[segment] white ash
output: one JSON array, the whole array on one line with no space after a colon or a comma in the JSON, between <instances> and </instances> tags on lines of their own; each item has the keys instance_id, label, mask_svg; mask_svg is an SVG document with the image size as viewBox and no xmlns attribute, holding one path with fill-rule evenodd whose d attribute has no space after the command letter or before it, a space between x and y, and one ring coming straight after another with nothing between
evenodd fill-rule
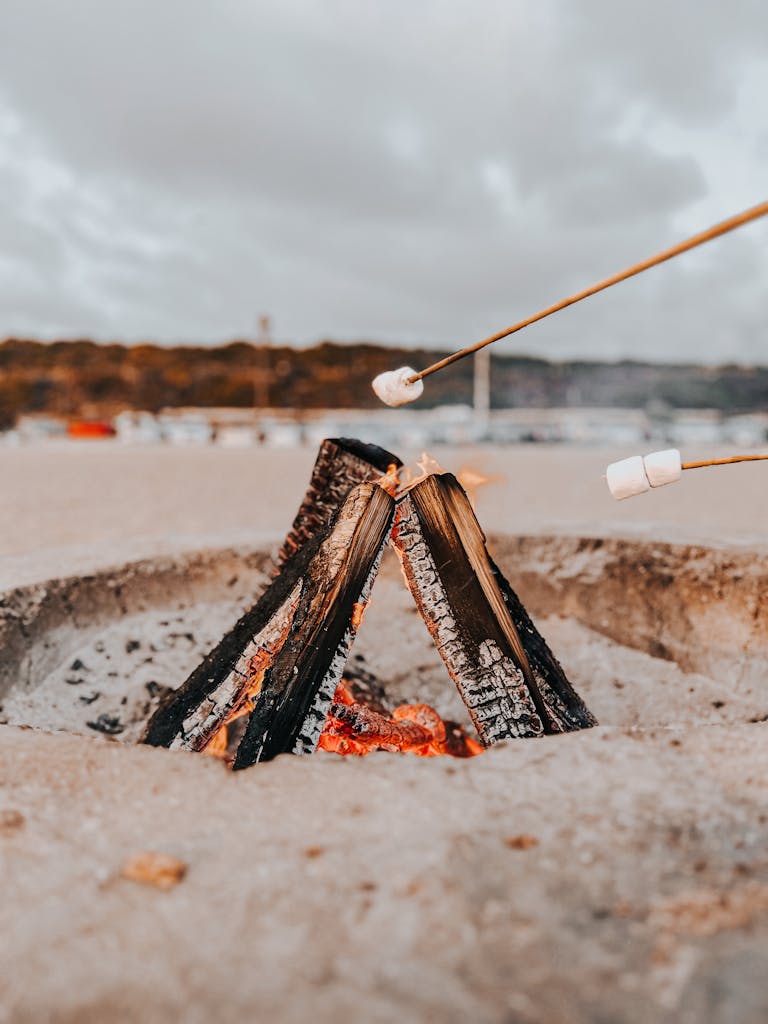
<instances>
[{"instance_id":1,"label":"white ash","mask_svg":"<svg viewBox=\"0 0 768 1024\"><path fill-rule=\"evenodd\" d=\"M69 636L63 635L58 639L66 653L58 665L29 688L16 688L3 699L0 716L3 722L90 735L104 734L126 743L137 742L148 719L164 694L181 683L241 613L242 606L233 600L202 604L181 610L172 606L118 619L104 628L80 631L73 626ZM72 646L72 636L79 633L80 645Z\"/></svg>"}]
</instances>

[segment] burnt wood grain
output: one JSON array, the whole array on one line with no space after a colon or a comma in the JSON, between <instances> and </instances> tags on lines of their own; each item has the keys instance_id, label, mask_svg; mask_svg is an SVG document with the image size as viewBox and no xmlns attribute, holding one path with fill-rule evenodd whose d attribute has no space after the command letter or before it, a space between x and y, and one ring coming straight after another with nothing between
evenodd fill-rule
<instances>
[{"instance_id":1,"label":"burnt wood grain","mask_svg":"<svg viewBox=\"0 0 768 1024\"><path fill-rule=\"evenodd\" d=\"M588 727L596 723L487 550L485 539L465 493L452 474L429 475L394 498L375 481L401 462L386 450L349 439L328 439L321 445L308 490L280 553L277 574L259 600L239 620L177 690L167 695L147 726L144 742L156 746L219 753L239 769L284 753L314 752L388 540L392 541L419 610L486 746L507 738L536 736Z\"/></svg>"},{"instance_id":2,"label":"burnt wood grain","mask_svg":"<svg viewBox=\"0 0 768 1024\"><path fill-rule=\"evenodd\" d=\"M348 438L325 439L320 446L306 494L280 551L273 581L254 606L245 613L193 671L184 683L164 699L145 729L144 742L157 746L183 745L188 749L204 749L220 724L215 708L236 704L245 698L241 689L237 698L232 691L225 698L221 688L231 691L235 667L260 633L267 629L307 571L325 538L330 521L337 516L346 497L356 485L381 477L392 464L399 466L401 461L385 449ZM200 728L193 737L183 724L205 701L212 716L208 727Z\"/></svg>"},{"instance_id":3,"label":"burnt wood grain","mask_svg":"<svg viewBox=\"0 0 768 1024\"><path fill-rule=\"evenodd\" d=\"M509 738L538 736L595 725L595 719L584 705L510 586L488 554L485 539L465 492L452 474L430 475L407 490L398 501L392 538L412 594L450 674L458 688L482 741L487 745Z\"/></svg>"},{"instance_id":4,"label":"burnt wood grain","mask_svg":"<svg viewBox=\"0 0 768 1024\"><path fill-rule=\"evenodd\" d=\"M266 673L232 766L237 770L284 753L311 753L316 749L322 728L346 661L363 608L368 599L393 522L395 500L377 484L361 484L350 493L302 581L293 618L294 625Z\"/></svg>"},{"instance_id":5,"label":"burnt wood grain","mask_svg":"<svg viewBox=\"0 0 768 1024\"><path fill-rule=\"evenodd\" d=\"M277 572L287 560L338 512L339 507L351 489L358 484L375 480L384 475L391 466L399 467L403 464L395 455L379 446L348 438L333 438L322 441L312 472L307 491L278 556Z\"/></svg>"},{"instance_id":6,"label":"burnt wood grain","mask_svg":"<svg viewBox=\"0 0 768 1024\"><path fill-rule=\"evenodd\" d=\"M244 714L252 715L235 758L235 768L285 752L301 753L314 751L328 707L337 685L390 530L394 511L394 499L377 484L365 483L352 490L331 521L298 550L264 594L202 662L183 685L163 702L148 724L143 742L156 746L201 751L208 749L227 724Z\"/></svg>"}]
</instances>

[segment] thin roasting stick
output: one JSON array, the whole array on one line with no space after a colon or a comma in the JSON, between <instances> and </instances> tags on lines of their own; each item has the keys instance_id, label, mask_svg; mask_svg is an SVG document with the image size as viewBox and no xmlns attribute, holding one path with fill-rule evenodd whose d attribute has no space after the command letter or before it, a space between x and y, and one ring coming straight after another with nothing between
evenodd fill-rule
<instances>
[{"instance_id":1,"label":"thin roasting stick","mask_svg":"<svg viewBox=\"0 0 768 1024\"><path fill-rule=\"evenodd\" d=\"M768 214L768 200L721 222L694 236L574 294L515 324L510 327L450 355L423 370L410 375L404 383L412 384L477 351L563 309L674 257Z\"/></svg>"},{"instance_id":2,"label":"thin roasting stick","mask_svg":"<svg viewBox=\"0 0 768 1024\"><path fill-rule=\"evenodd\" d=\"M684 462L681 466L681 470L686 470L739 463L743 462L768 460L768 453L752 454L738 455L716 459L712 459Z\"/></svg>"}]
</instances>

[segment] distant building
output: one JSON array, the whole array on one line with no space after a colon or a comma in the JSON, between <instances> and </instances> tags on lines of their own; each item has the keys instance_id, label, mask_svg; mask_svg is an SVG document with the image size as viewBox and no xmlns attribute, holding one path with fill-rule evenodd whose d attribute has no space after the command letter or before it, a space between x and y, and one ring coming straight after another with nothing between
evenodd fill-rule
<instances>
[{"instance_id":1,"label":"distant building","mask_svg":"<svg viewBox=\"0 0 768 1024\"><path fill-rule=\"evenodd\" d=\"M205 410L184 410L164 411L158 418L162 438L172 445L185 446L204 445L210 443L214 437L214 428Z\"/></svg>"},{"instance_id":2,"label":"distant building","mask_svg":"<svg viewBox=\"0 0 768 1024\"><path fill-rule=\"evenodd\" d=\"M148 412L124 411L116 416L114 422L118 440L125 444L148 444L159 443L163 438L160 426L155 416Z\"/></svg>"},{"instance_id":3,"label":"distant building","mask_svg":"<svg viewBox=\"0 0 768 1024\"><path fill-rule=\"evenodd\" d=\"M22 443L41 441L64 437L66 433L66 422L61 419L46 415L27 414L19 417L16 424L15 432Z\"/></svg>"}]
</instances>

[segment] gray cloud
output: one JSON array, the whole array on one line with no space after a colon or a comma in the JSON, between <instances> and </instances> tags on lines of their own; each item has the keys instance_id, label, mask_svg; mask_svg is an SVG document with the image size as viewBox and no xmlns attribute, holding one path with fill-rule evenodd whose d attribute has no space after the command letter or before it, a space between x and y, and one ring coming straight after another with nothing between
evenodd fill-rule
<instances>
[{"instance_id":1,"label":"gray cloud","mask_svg":"<svg viewBox=\"0 0 768 1024\"><path fill-rule=\"evenodd\" d=\"M0 25L0 333L139 339L216 341L252 332L257 313L270 311L280 338L303 343L324 336L463 345L764 196L768 115L768 8L752 0L626 6L602 0L409 4L319 0L105 4L94 0L4 0ZM505 348L546 354L765 360L766 225L756 225L522 333Z\"/></svg>"}]
</instances>

